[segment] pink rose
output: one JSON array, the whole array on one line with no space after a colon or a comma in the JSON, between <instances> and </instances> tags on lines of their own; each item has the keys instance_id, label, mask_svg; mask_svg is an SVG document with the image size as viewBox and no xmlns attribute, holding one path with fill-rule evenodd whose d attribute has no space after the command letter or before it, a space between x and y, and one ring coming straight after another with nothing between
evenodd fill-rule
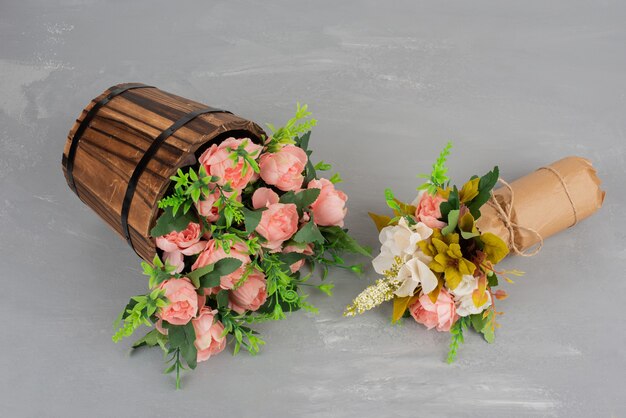
<instances>
[{"instance_id":1,"label":"pink rose","mask_svg":"<svg viewBox=\"0 0 626 418\"><path fill-rule=\"evenodd\" d=\"M219 213L218 209L215 205L220 196L220 191L216 188L211 194L203 196L203 200L199 200L195 205L198 212L201 216L205 217L207 221L211 223L216 222L219 218Z\"/></svg>"},{"instance_id":2,"label":"pink rose","mask_svg":"<svg viewBox=\"0 0 626 418\"><path fill-rule=\"evenodd\" d=\"M242 143L246 142L245 149L255 160L259 156L262 146L255 144L248 138L236 139L231 137L225 140L218 145L214 144L201 155L199 161L204 167L209 175L219 177L217 184L222 186L229 182L233 189L242 190L253 178L254 172L252 168L248 167L245 176L243 173L245 164L243 157L238 157L233 160L231 157L233 153Z\"/></svg>"},{"instance_id":3,"label":"pink rose","mask_svg":"<svg viewBox=\"0 0 626 418\"><path fill-rule=\"evenodd\" d=\"M245 282L240 286L232 290L229 294L229 307L233 310L240 314L244 313L246 310L255 311L265 302L267 297L265 276L261 271L254 269L248 276Z\"/></svg>"},{"instance_id":4,"label":"pink rose","mask_svg":"<svg viewBox=\"0 0 626 418\"><path fill-rule=\"evenodd\" d=\"M307 255L313 255L313 247L311 244L301 245L296 244L292 244L283 248L283 253L297 253ZM296 263L291 264L290 269L292 273L297 272L304 265L305 259L300 260L295 262Z\"/></svg>"},{"instance_id":5,"label":"pink rose","mask_svg":"<svg viewBox=\"0 0 626 418\"><path fill-rule=\"evenodd\" d=\"M416 200L418 201L415 215L417 220L423 222L427 227L440 229L448 225L438 219L441 218L440 204L446 200L437 195L433 196L426 192L422 191Z\"/></svg>"},{"instance_id":6,"label":"pink rose","mask_svg":"<svg viewBox=\"0 0 626 418\"><path fill-rule=\"evenodd\" d=\"M214 205L220 197L220 193L218 189L214 189L212 193L208 195L203 195L203 200L199 200L195 205L198 212L201 216L205 217L208 222L213 223L219 219L220 215L218 207ZM236 191L231 192L223 192L226 197L231 197L233 193L237 193L236 198L237 201L241 202L241 194Z\"/></svg>"},{"instance_id":7,"label":"pink rose","mask_svg":"<svg viewBox=\"0 0 626 418\"><path fill-rule=\"evenodd\" d=\"M252 204L254 209L258 209L264 207L268 207L273 204L279 203L279 198L278 194L269 188L262 187L257 189L254 193L252 197Z\"/></svg>"},{"instance_id":8,"label":"pink rose","mask_svg":"<svg viewBox=\"0 0 626 418\"><path fill-rule=\"evenodd\" d=\"M159 318L155 324L155 328L162 334L164 335L168 335L168 329L163 327L163 319ZM201 309L202 309L206 303L206 296L204 295L197 295L198 306L200 310Z\"/></svg>"},{"instance_id":9,"label":"pink rose","mask_svg":"<svg viewBox=\"0 0 626 418\"><path fill-rule=\"evenodd\" d=\"M206 241L200 241L201 237L201 228L199 224L190 222L185 230L179 232L173 231L166 235L156 238L156 246L162 250L164 260L169 264L176 267L175 273L180 273L184 267L184 255L188 256L197 254L203 250L206 245Z\"/></svg>"},{"instance_id":10,"label":"pink rose","mask_svg":"<svg viewBox=\"0 0 626 418\"><path fill-rule=\"evenodd\" d=\"M441 288L437 301L433 304L429 296L423 293L409 308L410 313L417 322L423 324L429 329L436 327L437 331L447 332L458 318L454 301L446 289Z\"/></svg>"},{"instance_id":11,"label":"pink rose","mask_svg":"<svg viewBox=\"0 0 626 418\"><path fill-rule=\"evenodd\" d=\"M262 212L261 220L255 230L268 241L261 246L273 251L279 251L283 242L291 238L297 232L299 219L297 209L295 204L272 203L268 205L267 209Z\"/></svg>"},{"instance_id":12,"label":"pink rose","mask_svg":"<svg viewBox=\"0 0 626 418\"><path fill-rule=\"evenodd\" d=\"M192 322L196 337L194 344L197 350L197 361L200 362L209 359L211 355L219 354L226 346L226 336L222 335L224 328L223 324L215 319L216 310L212 310L207 307L205 307L200 310L198 317L192 320Z\"/></svg>"},{"instance_id":13,"label":"pink rose","mask_svg":"<svg viewBox=\"0 0 626 418\"><path fill-rule=\"evenodd\" d=\"M232 289L235 284L240 280L245 271L245 265L251 262L247 248L243 243L237 242L230 249L228 253L220 246L218 246L215 240L212 239L207 242L206 248L200 255L196 261L192 266L192 270L195 270L206 265L213 264L222 259L227 258L234 258L242 261L242 265L236 270L234 272L220 278L220 287L212 290L217 292L221 289Z\"/></svg>"},{"instance_id":14,"label":"pink rose","mask_svg":"<svg viewBox=\"0 0 626 418\"><path fill-rule=\"evenodd\" d=\"M347 212L345 205L347 197L343 192L336 190L334 184L328 180L323 179L310 181L308 185L308 189L316 188L320 190L320 194L311 207L314 217L315 224L322 226L338 226L343 227L344 223L344 218Z\"/></svg>"},{"instance_id":15,"label":"pink rose","mask_svg":"<svg viewBox=\"0 0 626 418\"><path fill-rule=\"evenodd\" d=\"M198 296L195 288L188 278L183 277L179 279L170 279L165 281L160 284L159 288L165 290L165 296L169 302L167 306L163 307L157 316L161 319L173 325L185 325L198 313Z\"/></svg>"},{"instance_id":16,"label":"pink rose","mask_svg":"<svg viewBox=\"0 0 626 418\"><path fill-rule=\"evenodd\" d=\"M260 171L260 176L267 184L276 186L279 190L286 191L296 190L301 187L304 179L302 173L308 160L306 153L299 147L292 145L287 145L277 152L262 154L259 161Z\"/></svg>"}]
</instances>

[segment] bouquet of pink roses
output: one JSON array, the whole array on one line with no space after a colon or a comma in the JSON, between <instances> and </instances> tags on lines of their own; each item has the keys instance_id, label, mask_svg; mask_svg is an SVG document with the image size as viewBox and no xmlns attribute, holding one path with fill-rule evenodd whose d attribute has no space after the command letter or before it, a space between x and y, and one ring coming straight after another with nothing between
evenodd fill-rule
<instances>
[{"instance_id":1,"label":"bouquet of pink roses","mask_svg":"<svg viewBox=\"0 0 626 418\"><path fill-rule=\"evenodd\" d=\"M148 278L149 294L132 297L116 322L122 325L112 338L116 342L131 334L143 324L154 328L132 346L160 346L169 358L166 372L176 372L176 387L180 386L180 371L186 366L193 369L197 364L224 350L230 338L234 344L234 354L243 348L255 355L264 342L250 326L255 322L284 319L285 313L301 309L315 311L301 287L308 284L311 274L300 272L305 263L322 265L322 280L326 278L329 266L343 267L360 274L361 265L346 265L340 253L347 252L369 255L369 251L352 239L344 228L347 196L334 186L341 180L337 173L328 179L318 177L316 172L329 170L331 166L323 162L311 163L309 146L310 130L316 123L305 106L298 105L295 117L278 130L269 124L272 134L260 145L247 138L229 138L218 144L211 145L200 157L198 166L179 171L172 179L171 192L158 203L163 212L151 232L160 251L151 264L141 263ZM314 287L330 295L333 285L325 282Z\"/></svg>"}]
</instances>

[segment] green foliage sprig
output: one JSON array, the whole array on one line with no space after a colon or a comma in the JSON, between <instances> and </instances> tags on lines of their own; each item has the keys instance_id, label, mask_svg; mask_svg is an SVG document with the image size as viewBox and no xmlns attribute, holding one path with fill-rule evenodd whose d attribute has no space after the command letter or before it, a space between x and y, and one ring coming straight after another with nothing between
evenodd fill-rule
<instances>
[{"instance_id":1,"label":"green foliage sprig","mask_svg":"<svg viewBox=\"0 0 626 418\"><path fill-rule=\"evenodd\" d=\"M457 352L460 344L464 343L464 338L463 333L467 328L469 322L468 317L459 317L459 319L454 323L450 329L451 339L447 360L449 364L454 362L457 357Z\"/></svg>"},{"instance_id":2,"label":"green foliage sprig","mask_svg":"<svg viewBox=\"0 0 626 418\"><path fill-rule=\"evenodd\" d=\"M132 297L129 303L126 307L120 314L114 324L115 327L119 326L120 322L124 322L112 338L113 342L118 342L125 337L132 335L134 331L142 325L152 326L150 319L156 312L160 308L165 307L167 303L164 290L155 289L149 295L137 296Z\"/></svg>"},{"instance_id":3,"label":"green foliage sprig","mask_svg":"<svg viewBox=\"0 0 626 418\"><path fill-rule=\"evenodd\" d=\"M270 141L267 145L268 152L276 152L283 146L296 144L295 138L299 136L307 133L317 124L317 120L312 118L308 119L312 114L308 109L307 105L301 105L297 103L295 116L287 121L285 125L277 129L271 124L267 124L267 126L272 132Z\"/></svg>"},{"instance_id":4,"label":"green foliage sprig","mask_svg":"<svg viewBox=\"0 0 626 418\"><path fill-rule=\"evenodd\" d=\"M452 142L448 142L433 165L432 170L430 174L421 174L417 176L429 180L417 188L420 190L425 190L432 195L436 194L438 188L443 188L450 179L447 175L448 169L445 164L452 148Z\"/></svg>"}]
</instances>

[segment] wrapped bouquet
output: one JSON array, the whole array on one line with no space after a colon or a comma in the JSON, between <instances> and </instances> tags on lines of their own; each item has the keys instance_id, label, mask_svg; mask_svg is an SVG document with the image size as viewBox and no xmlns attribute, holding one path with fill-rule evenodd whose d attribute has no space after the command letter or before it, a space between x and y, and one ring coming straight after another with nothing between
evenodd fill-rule
<instances>
[{"instance_id":1,"label":"wrapped bouquet","mask_svg":"<svg viewBox=\"0 0 626 418\"><path fill-rule=\"evenodd\" d=\"M450 185L445 163L451 147L449 143L438 158L415 200L410 204L399 201L388 188L385 193L387 205L393 210L394 217L369 213L379 230L381 252L373 261L374 270L383 277L362 292L345 311L346 317L360 314L387 301L393 301L392 323L404 317L411 317L428 328L452 334L447 362L454 362L465 330L471 328L482 334L487 342L494 342L497 319L502 313L496 309L496 301L507 298L507 292L497 288L501 281L512 282L511 277L521 275L520 270L501 270L497 264L511 252L521 255L532 255L538 252L545 237L574 224L596 211L601 205L604 196L594 170L586 160L574 157L559 161L517 181L510 185L500 179L498 166L481 177L473 176L460 187ZM499 180L506 186L502 190L491 192ZM542 215L546 207L550 207L550 215Z\"/></svg>"}]
</instances>

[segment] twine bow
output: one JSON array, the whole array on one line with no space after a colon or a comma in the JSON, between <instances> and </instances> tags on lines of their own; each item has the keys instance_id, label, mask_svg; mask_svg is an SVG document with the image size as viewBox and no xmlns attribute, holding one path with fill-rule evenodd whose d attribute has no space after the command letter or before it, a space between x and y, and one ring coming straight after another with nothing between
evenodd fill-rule
<instances>
[{"instance_id":1,"label":"twine bow","mask_svg":"<svg viewBox=\"0 0 626 418\"><path fill-rule=\"evenodd\" d=\"M511 220L511 216L514 200L514 192L510 184L501 178L497 179L509 190L511 196L508 206L503 203L501 204L495 197L494 193L491 191L491 197L488 201L487 204L493 208L509 233L509 248L517 255L527 257L535 256L541 249L543 245L543 238L537 231L531 228L520 225ZM535 235L539 241L534 250L530 252L524 251L515 243L516 231L525 230Z\"/></svg>"}]
</instances>

